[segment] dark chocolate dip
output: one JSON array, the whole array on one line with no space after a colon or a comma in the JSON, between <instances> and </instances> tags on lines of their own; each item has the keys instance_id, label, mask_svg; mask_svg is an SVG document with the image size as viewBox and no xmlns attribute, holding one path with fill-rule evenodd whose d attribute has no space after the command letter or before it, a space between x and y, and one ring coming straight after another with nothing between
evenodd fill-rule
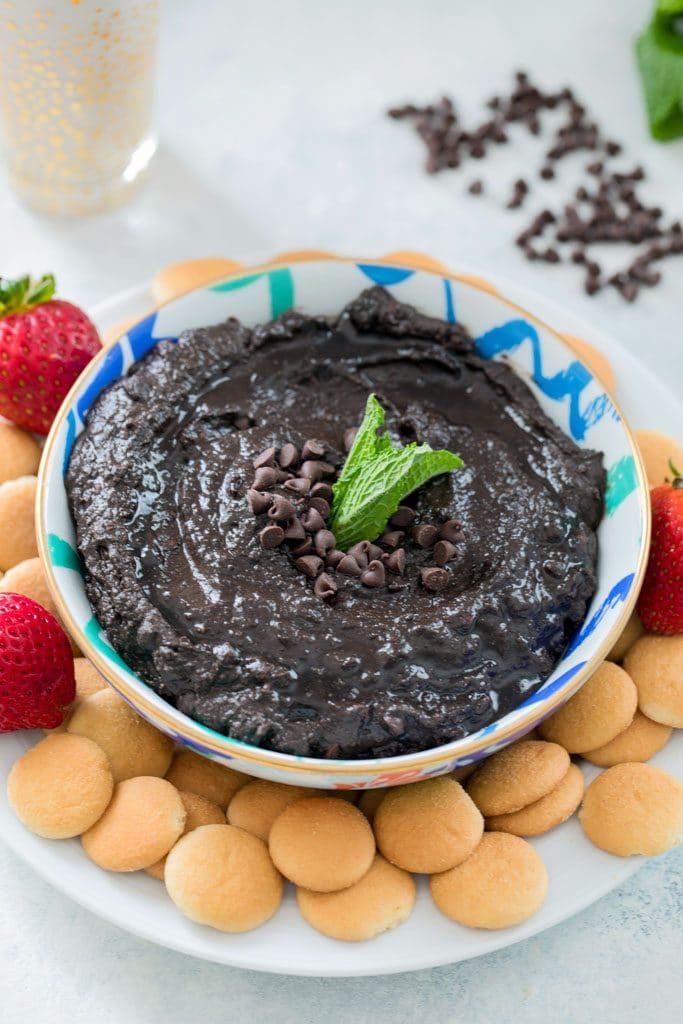
<instances>
[{"instance_id":1,"label":"dark chocolate dip","mask_svg":"<svg viewBox=\"0 0 683 1024\"><path fill-rule=\"evenodd\" d=\"M324 758L365 758L409 753L462 737L515 708L548 677L581 621L596 587L597 527L602 513L605 476L600 454L580 449L548 419L522 380L503 362L481 360L464 328L421 315L375 287L353 301L334 323L293 311L252 330L235 320L185 333L177 343L163 342L95 400L70 458L67 486L90 603L115 650L159 694L188 715L228 736L278 751ZM246 492L254 476L253 459L267 447L321 438L341 465L343 431L360 423L368 394L374 391L387 411L387 426L395 444L416 440L459 453L465 468L431 480L410 498L418 524L458 520L463 530L445 588L433 594L422 585L420 567L434 564L432 551L410 548L406 573L390 587L369 588L353 577L336 577L340 587L333 603L322 601L284 548L266 549L258 542L259 524L247 508Z\"/></svg>"}]
</instances>

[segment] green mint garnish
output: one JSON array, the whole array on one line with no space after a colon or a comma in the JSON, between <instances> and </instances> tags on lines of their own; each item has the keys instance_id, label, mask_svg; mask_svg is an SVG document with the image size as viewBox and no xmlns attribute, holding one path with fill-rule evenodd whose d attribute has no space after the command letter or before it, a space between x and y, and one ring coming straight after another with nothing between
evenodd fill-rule
<instances>
[{"instance_id":1,"label":"green mint garnish","mask_svg":"<svg viewBox=\"0 0 683 1024\"><path fill-rule=\"evenodd\" d=\"M673 139L683 135L683 0L658 0L650 24L636 41L636 53L644 91L651 134L657 140L664 141Z\"/></svg>"},{"instance_id":2,"label":"green mint garnish","mask_svg":"<svg viewBox=\"0 0 683 1024\"><path fill-rule=\"evenodd\" d=\"M377 436L377 430L384 424L385 412L375 395L371 394L367 401L365 415L337 482L333 486L333 501L328 526L335 535L338 549L347 550L359 541L377 539L403 499L431 478L462 467L464 463L458 456L446 450L434 450L427 444L411 443L404 447L393 447L387 432Z\"/></svg>"},{"instance_id":3,"label":"green mint garnish","mask_svg":"<svg viewBox=\"0 0 683 1024\"><path fill-rule=\"evenodd\" d=\"M0 277L0 316L8 315L23 312L35 306L50 300L55 294L55 280L53 275L49 274L35 281L27 275L17 279L12 279Z\"/></svg>"}]
</instances>

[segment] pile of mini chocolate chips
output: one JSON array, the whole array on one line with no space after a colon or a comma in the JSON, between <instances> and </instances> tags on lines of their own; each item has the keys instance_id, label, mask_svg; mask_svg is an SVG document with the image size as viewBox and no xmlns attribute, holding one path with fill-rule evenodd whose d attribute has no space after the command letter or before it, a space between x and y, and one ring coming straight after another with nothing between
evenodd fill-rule
<instances>
[{"instance_id":1,"label":"pile of mini chocolate chips","mask_svg":"<svg viewBox=\"0 0 683 1024\"><path fill-rule=\"evenodd\" d=\"M416 512L407 505L400 505L376 543L364 539L345 552L337 549L335 535L325 526L332 504L332 485L338 476L343 460L328 446L316 439L308 439L300 450L291 441L278 449L270 446L253 460L254 478L247 494L248 507L259 522L259 542L264 549L281 552L290 558L296 570L312 580L315 595L327 603L334 600L342 583L341 577L354 577L367 588L403 589L407 584L407 563L411 548L431 552L431 563L419 569L420 582L426 590L435 593L447 587L450 576L447 566L456 556L464 537L462 526L453 519L440 524L416 523ZM344 433L343 444L346 453L351 449L357 429L351 428Z\"/></svg>"},{"instance_id":2,"label":"pile of mini chocolate chips","mask_svg":"<svg viewBox=\"0 0 683 1024\"><path fill-rule=\"evenodd\" d=\"M646 178L641 165L629 171L613 170L612 162L622 154L622 145L606 137L570 88L546 93L533 85L525 72L517 72L514 89L508 97L494 96L486 103L490 112L476 128L465 129L460 123L453 101L448 97L427 106L408 104L388 110L391 118L411 121L427 149L425 169L431 174L461 166L468 159L483 159L492 148L509 142L509 125L521 122L534 136L542 133L544 111L563 110L564 120L555 128L538 174L545 181L555 178L557 164L572 152L585 151L594 156L585 169L586 183L578 187L571 198L566 198L559 212L544 209L534 215L527 228L515 240L527 259L552 263L570 262L584 267L584 290L592 296L606 286L614 287L626 301L633 302L642 287L658 285L662 275L652 267L671 256L683 254L683 229L679 220L664 224L662 208L645 204L638 195L638 184ZM643 248L622 270L608 275L594 257L593 246L605 243L626 243ZM509 210L521 207L533 190L529 182L521 178L514 182L512 194L506 205ZM477 178L467 188L471 195L483 195L485 183Z\"/></svg>"}]
</instances>

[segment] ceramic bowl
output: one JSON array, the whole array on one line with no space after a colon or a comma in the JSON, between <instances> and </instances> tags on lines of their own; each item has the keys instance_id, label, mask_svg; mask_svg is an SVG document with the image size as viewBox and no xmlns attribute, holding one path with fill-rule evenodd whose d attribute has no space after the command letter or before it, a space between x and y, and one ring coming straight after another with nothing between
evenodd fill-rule
<instances>
[{"instance_id":1,"label":"ceramic bowl","mask_svg":"<svg viewBox=\"0 0 683 1024\"><path fill-rule=\"evenodd\" d=\"M61 408L48 439L40 472L37 517L39 545L51 590L60 613L79 646L112 685L138 712L182 745L243 772L281 782L328 789L390 786L424 779L479 760L529 731L576 691L608 653L633 608L644 571L649 539L649 499L643 469L632 434L604 387L578 358L572 343L508 300L482 279L420 267L408 259L376 261L301 254L283 261L244 270L167 303L107 346L82 374ZM599 529L598 587L582 627L545 684L514 711L464 739L410 755L354 761L313 759L270 752L218 734L174 709L141 680L114 651L95 618L87 597L64 485L64 474L72 447L95 397L161 339L175 339L185 329L217 323L232 315L249 324L265 321L293 306L312 313L337 314L360 290L377 283L423 312L467 325L483 357L508 360L531 388L546 413L580 445L603 451L608 477L605 515Z\"/></svg>"}]
</instances>

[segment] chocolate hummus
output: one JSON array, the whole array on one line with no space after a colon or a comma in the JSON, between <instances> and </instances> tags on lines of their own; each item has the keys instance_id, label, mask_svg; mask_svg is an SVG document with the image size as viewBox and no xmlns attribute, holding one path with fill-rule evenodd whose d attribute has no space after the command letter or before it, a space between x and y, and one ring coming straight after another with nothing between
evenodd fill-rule
<instances>
[{"instance_id":1,"label":"chocolate hummus","mask_svg":"<svg viewBox=\"0 0 683 1024\"><path fill-rule=\"evenodd\" d=\"M275 750L314 757L351 758L386 756L424 749L464 736L513 709L548 677L582 619L596 586L597 526L602 513L605 477L600 454L580 449L547 418L526 386L505 363L481 360L462 327L425 317L375 287L352 301L335 323L290 311L265 326L248 329L235 320L185 333L177 343L163 342L95 401L70 459L67 485L90 601L115 650L161 695L185 713L224 734ZM421 441L460 454L465 467L427 482L404 503L414 511L414 525L405 532L405 563L389 565L391 543L365 579L329 570L335 588L315 582L316 553L307 541L270 547L267 513L246 499L264 449L303 448L308 438L322 441L327 473L337 472L344 460L343 432L359 424L370 391L382 401L393 442ZM419 525L456 524L439 589L433 588L435 554ZM291 500L310 521L311 494L297 494L292 484Z\"/></svg>"}]
</instances>

